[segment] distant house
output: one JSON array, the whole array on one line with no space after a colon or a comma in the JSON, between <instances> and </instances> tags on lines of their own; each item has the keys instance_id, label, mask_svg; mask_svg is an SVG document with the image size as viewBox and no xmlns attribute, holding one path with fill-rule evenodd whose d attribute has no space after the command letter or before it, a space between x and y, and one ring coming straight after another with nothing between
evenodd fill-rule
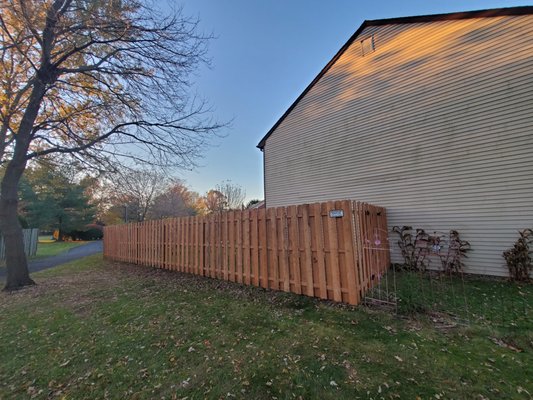
<instances>
[{"instance_id":1,"label":"distant house","mask_svg":"<svg viewBox=\"0 0 533 400\"><path fill-rule=\"evenodd\" d=\"M255 203L248 207L248 209L261 209L266 207L265 202L264 200L261 200L256 203Z\"/></svg>"},{"instance_id":2,"label":"distant house","mask_svg":"<svg viewBox=\"0 0 533 400\"><path fill-rule=\"evenodd\" d=\"M533 227L533 7L518 7L458 13L365 21L260 142L258 146L264 153L265 198L267 207L340 199L356 199L387 207L390 226L409 225L440 233L456 228L473 247L466 264L468 272L493 275L507 275L501 252L515 242L519 228Z\"/></svg>"}]
</instances>

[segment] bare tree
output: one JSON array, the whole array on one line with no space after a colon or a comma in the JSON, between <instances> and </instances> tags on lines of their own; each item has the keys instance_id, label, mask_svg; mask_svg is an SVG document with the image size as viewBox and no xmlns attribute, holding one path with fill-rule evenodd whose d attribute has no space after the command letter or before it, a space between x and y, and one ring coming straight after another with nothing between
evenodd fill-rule
<instances>
[{"instance_id":1,"label":"bare tree","mask_svg":"<svg viewBox=\"0 0 533 400\"><path fill-rule=\"evenodd\" d=\"M5 169L0 191L0 226L6 245L7 278L5 289L14 289L34 283L29 276L23 248L22 232L17 216L17 192L20 179L29 161L47 155L61 155L93 168L112 168L129 156L137 162L148 162L164 166L190 167L200 153L208 137L221 126L209 120L205 104L187 96L190 87L189 76L205 59L207 38L198 33L197 21L184 17L180 9L166 17L139 0L104 1L88 0L2 0L0 8L0 83L2 90L0 97L0 163Z\"/></svg>"},{"instance_id":2,"label":"bare tree","mask_svg":"<svg viewBox=\"0 0 533 400\"><path fill-rule=\"evenodd\" d=\"M216 190L222 194L225 202L224 209L229 210L235 210L242 209L244 201L246 194L245 190L239 185L235 184L228 180L221 183L222 184L217 185Z\"/></svg>"},{"instance_id":3,"label":"bare tree","mask_svg":"<svg viewBox=\"0 0 533 400\"><path fill-rule=\"evenodd\" d=\"M103 189L109 205L122 210L125 222L135 221L140 222L144 221L156 198L165 192L169 184L168 180L163 174L152 169L140 169L136 170L126 169L119 172L108 174Z\"/></svg>"}]
</instances>

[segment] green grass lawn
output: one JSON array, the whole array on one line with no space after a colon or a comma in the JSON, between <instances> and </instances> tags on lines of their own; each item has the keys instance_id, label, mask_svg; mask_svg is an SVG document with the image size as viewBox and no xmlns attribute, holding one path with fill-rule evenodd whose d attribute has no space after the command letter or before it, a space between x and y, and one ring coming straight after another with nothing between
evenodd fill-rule
<instances>
[{"instance_id":1,"label":"green grass lawn","mask_svg":"<svg viewBox=\"0 0 533 400\"><path fill-rule=\"evenodd\" d=\"M41 240L38 244L36 256L32 257L32 259L45 257L54 256L84 244L88 242L83 241L63 242L55 242L57 241L49 242L41 242Z\"/></svg>"},{"instance_id":2,"label":"green grass lawn","mask_svg":"<svg viewBox=\"0 0 533 400\"><path fill-rule=\"evenodd\" d=\"M39 243L48 243L55 242L55 240L52 235L39 235L38 239Z\"/></svg>"},{"instance_id":3,"label":"green grass lawn","mask_svg":"<svg viewBox=\"0 0 533 400\"><path fill-rule=\"evenodd\" d=\"M99 255L33 275L39 285L13 293L0 293L0 398L131 399L300 399L530 399L533 394L533 322L522 318L508 327L475 317L475 306L469 324L452 326L425 314L396 315L374 309L336 305L304 297L159 270L104 262ZM533 305L532 286L517 287L508 283L481 281L472 283L481 298L516 289Z\"/></svg>"},{"instance_id":4,"label":"green grass lawn","mask_svg":"<svg viewBox=\"0 0 533 400\"><path fill-rule=\"evenodd\" d=\"M41 243L41 239L37 245L37 254L29 259L34 260L41 258L55 256L69 250L87 243L82 241L70 242L62 242L50 241L46 240ZM4 260L0 260L0 268L5 268L6 265Z\"/></svg>"},{"instance_id":5,"label":"green grass lawn","mask_svg":"<svg viewBox=\"0 0 533 400\"><path fill-rule=\"evenodd\" d=\"M85 241L63 242L58 242L45 239L42 242L40 238L37 248L37 254L29 259L34 260L57 255L73 248L88 243ZM0 260L0 268L5 268L5 261Z\"/></svg>"}]
</instances>

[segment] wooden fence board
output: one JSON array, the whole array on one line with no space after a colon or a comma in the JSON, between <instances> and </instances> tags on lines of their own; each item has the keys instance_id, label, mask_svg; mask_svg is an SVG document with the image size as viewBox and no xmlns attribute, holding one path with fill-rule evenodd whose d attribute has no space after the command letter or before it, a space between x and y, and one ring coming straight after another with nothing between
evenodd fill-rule
<instances>
[{"instance_id":1,"label":"wooden fence board","mask_svg":"<svg viewBox=\"0 0 533 400\"><path fill-rule=\"evenodd\" d=\"M313 266L312 253L312 240L310 223L309 218L309 205L298 206L302 214L301 226L303 230L303 241L302 245L304 248L305 255L303 264L304 266L305 276L306 294L309 296L314 296Z\"/></svg>"},{"instance_id":2,"label":"wooden fence board","mask_svg":"<svg viewBox=\"0 0 533 400\"><path fill-rule=\"evenodd\" d=\"M199 273L201 276L205 276L205 242L206 244L205 235L205 218L203 217L199 217L199 266L200 270Z\"/></svg>"},{"instance_id":3,"label":"wooden fence board","mask_svg":"<svg viewBox=\"0 0 533 400\"><path fill-rule=\"evenodd\" d=\"M248 285L252 284L251 283L251 268L250 261L251 263L250 246L250 214L249 210L242 211L243 219L243 278L243 282Z\"/></svg>"},{"instance_id":4,"label":"wooden fence board","mask_svg":"<svg viewBox=\"0 0 533 400\"><path fill-rule=\"evenodd\" d=\"M286 209L281 207L277 208L277 215L276 215L278 227L278 236L277 234L278 242L277 246L279 251L278 255L280 267L279 278L280 278L279 283L281 289L287 292L291 291L290 290L290 280L288 266L287 236L287 226Z\"/></svg>"},{"instance_id":5,"label":"wooden fence board","mask_svg":"<svg viewBox=\"0 0 533 400\"><path fill-rule=\"evenodd\" d=\"M300 294L302 293L301 286L302 285L300 269L300 253L299 228L297 210L297 206L289 206L287 213L289 217L289 234L288 245L290 250L289 257L289 272L291 285L289 290L294 293Z\"/></svg>"},{"instance_id":6,"label":"wooden fence board","mask_svg":"<svg viewBox=\"0 0 533 400\"><path fill-rule=\"evenodd\" d=\"M343 202L341 208L345 216L349 216L349 218L342 218L342 227L344 238L342 242L345 256L346 268L346 281L348 293L348 297L347 302L354 305L358 304L359 300L358 293L358 278L356 272L358 268L358 264L355 255L356 250L355 245L355 241L351 216L353 209L352 202Z\"/></svg>"},{"instance_id":7,"label":"wooden fence board","mask_svg":"<svg viewBox=\"0 0 533 400\"><path fill-rule=\"evenodd\" d=\"M236 244L235 242L236 250L236 282L241 283L243 282L243 252L242 229L242 213L236 213Z\"/></svg>"},{"instance_id":8,"label":"wooden fence board","mask_svg":"<svg viewBox=\"0 0 533 400\"><path fill-rule=\"evenodd\" d=\"M326 214L329 242L329 258L330 262L329 266L331 270L331 285L333 293L333 300L338 302L342 301L339 261L338 246L337 219L335 218L329 218ZM326 211L329 210L335 209L335 202L328 202Z\"/></svg>"},{"instance_id":9,"label":"wooden fence board","mask_svg":"<svg viewBox=\"0 0 533 400\"><path fill-rule=\"evenodd\" d=\"M227 252L228 248L228 213L224 213L222 216L221 241L222 241L221 250L221 259L222 257L221 266L224 280L229 280L228 273L228 256Z\"/></svg>"},{"instance_id":10,"label":"wooden fence board","mask_svg":"<svg viewBox=\"0 0 533 400\"><path fill-rule=\"evenodd\" d=\"M269 288L268 281L268 242L267 225L266 218L267 218L265 209L258 209L258 244L260 251L260 260L259 265L260 283L261 287L265 288Z\"/></svg>"},{"instance_id":11,"label":"wooden fence board","mask_svg":"<svg viewBox=\"0 0 533 400\"><path fill-rule=\"evenodd\" d=\"M235 282L236 278L235 269L235 264L236 260L235 253L235 212L231 210L228 214L228 229L228 248L229 252L228 263L228 274L229 280Z\"/></svg>"},{"instance_id":12,"label":"wooden fence board","mask_svg":"<svg viewBox=\"0 0 533 400\"><path fill-rule=\"evenodd\" d=\"M269 243L270 246L269 251L270 260L269 258L269 264L271 268L268 269L269 274L268 278L269 282L269 288L274 289L279 289L279 276L278 249L277 245L278 241L277 237L278 235L276 209L271 208L267 210L268 219L267 217L267 232L271 233L270 234Z\"/></svg>"},{"instance_id":13,"label":"wooden fence board","mask_svg":"<svg viewBox=\"0 0 533 400\"><path fill-rule=\"evenodd\" d=\"M251 284L255 286L259 286L259 243L258 228L259 224L258 219L258 209L254 209L250 211L251 229L251 269L252 279Z\"/></svg>"},{"instance_id":14,"label":"wooden fence board","mask_svg":"<svg viewBox=\"0 0 533 400\"><path fill-rule=\"evenodd\" d=\"M317 243L317 261L318 273L319 293L319 297L323 299L327 299L328 297L327 291L326 268L325 260L324 243L324 231L322 223L322 209L320 203L316 203L313 205L314 219L314 224L315 232Z\"/></svg>"},{"instance_id":15,"label":"wooden fence board","mask_svg":"<svg viewBox=\"0 0 533 400\"><path fill-rule=\"evenodd\" d=\"M213 216L213 232L212 237L213 235L212 246L212 260L213 278L219 279L220 275L220 271L219 246L220 245L219 240L219 230L220 226L219 221L220 215L216 212Z\"/></svg>"},{"instance_id":16,"label":"wooden fence board","mask_svg":"<svg viewBox=\"0 0 533 400\"><path fill-rule=\"evenodd\" d=\"M215 266L216 258L216 234L215 219L216 215L213 215L208 218L209 224L209 238L210 236L209 244L210 248L209 249L209 275L212 279L216 277L216 264Z\"/></svg>"}]
</instances>

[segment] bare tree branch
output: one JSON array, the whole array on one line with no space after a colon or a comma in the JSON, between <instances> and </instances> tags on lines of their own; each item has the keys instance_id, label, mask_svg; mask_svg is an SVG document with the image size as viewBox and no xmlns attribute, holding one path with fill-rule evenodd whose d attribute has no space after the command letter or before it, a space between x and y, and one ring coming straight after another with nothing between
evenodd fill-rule
<instances>
[{"instance_id":1,"label":"bare tree branch","mask_svg":"<svg viewBox=\"0 0 533 400\"><path fill-rule=\"evenodd\" d=\"M224 125L211 120L207 104L190 95L191 83L190 78L199 65L206 62L207 42L211 37L198 33L198 21L185 17L179 9L171 15L164 15L149 6L147 2L135 0L108 1L62 0L3 0L0 4L0 88L6 95L0 97L0 165L5 167L0 189L0 226L10 250L7 255L8 272L7 287L16 287L30 283L22 248L20 225L16 219L17 187L28 161L57 154L65 162L71 161L101 171L106 169L117 170L117 165L133 159L135 163L170 167L191 168L210 140Z\"/></svg>"}]
</instances>

